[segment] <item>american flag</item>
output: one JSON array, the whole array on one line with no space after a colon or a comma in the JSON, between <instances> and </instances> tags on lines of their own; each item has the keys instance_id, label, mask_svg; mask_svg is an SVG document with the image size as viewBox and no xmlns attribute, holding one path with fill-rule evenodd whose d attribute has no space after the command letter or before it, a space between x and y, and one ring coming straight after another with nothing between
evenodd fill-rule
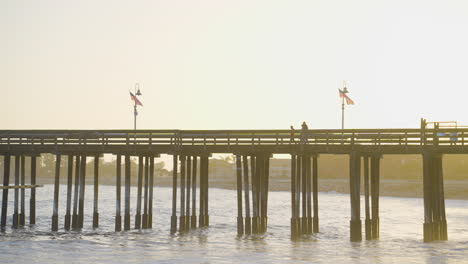
<instances>
[{"instance_id":1,"label":"american flag","mask_svg":"<svg viewBox=\"0 0 468 264\"><path fill-rule=\"evenodd\" d=\"M143 106L141 102L139 100L134 94L130 92L131 100L132 100L136 103L134 104L137 105Z\"/></svg>"},{"instance_id":2,"label":"american flag","mask_svg":"<svg viewBox=\"0 0 468 264\"><path fill-rule=\"evenodd\" d=\"M354 105L354 101L347 96L340 88L339 90L339 94L340 98L345 98L347 105Z\"/></svg>"}]
</instances>

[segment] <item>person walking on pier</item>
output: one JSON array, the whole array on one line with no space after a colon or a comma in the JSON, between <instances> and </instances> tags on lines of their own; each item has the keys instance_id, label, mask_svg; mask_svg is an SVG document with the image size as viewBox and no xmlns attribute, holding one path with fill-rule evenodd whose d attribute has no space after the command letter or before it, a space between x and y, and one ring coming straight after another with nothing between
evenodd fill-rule
<instances>
[{"instance_id":1,"label":"person walking on pier","mask_svg":"<svg viewBox=\"0 0 468 264\"><path fill-rule=\"evenodd\" d=\"M295 130L292 124L290 127L291 131L290 132L290 140L292 143L293 145L295 142Z\"/></svg>"},{"instance_id":2,"label":"person walking on pier","mask_svg":"<svg viewBox=\"0 0 468 264\"><path fill-rule=\"evenodd\" d=\"M305 121L302 123L301 136L301 143L303 144L307 143L307 139L308 127Z\"/></svg>"}]
</instances>

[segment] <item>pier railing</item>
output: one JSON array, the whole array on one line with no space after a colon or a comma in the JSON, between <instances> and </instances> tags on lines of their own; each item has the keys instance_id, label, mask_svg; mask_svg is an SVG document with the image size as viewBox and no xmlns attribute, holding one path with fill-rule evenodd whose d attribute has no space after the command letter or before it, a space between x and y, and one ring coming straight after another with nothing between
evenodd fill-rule
<instances>
[{"instance_id":1,"label":"pier railing","mask_svg":"<svg viewBox=\"0 0 468 264\"><path fill-rule=\"evenodd\" d=\"M135 145L164 145L168 146L201 145L287 145L295 144L318 145L391 145L395 146L416 145L464 145L468 138L468 128L446 128L444 129L347 129L325 130L319 129L306 131L305 133L296 130L293 137L290 130L136 130L12 130L0 130L0 145Z\"/></svg>"}]
</instances>

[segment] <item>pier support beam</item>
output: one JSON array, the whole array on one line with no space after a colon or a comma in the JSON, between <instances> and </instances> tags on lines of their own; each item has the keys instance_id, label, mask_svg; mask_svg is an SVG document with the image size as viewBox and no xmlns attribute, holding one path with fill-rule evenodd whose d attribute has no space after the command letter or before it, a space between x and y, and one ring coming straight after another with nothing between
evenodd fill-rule
<instances>
[{"instance_id":1,"label":"pier support beam","mask_svg":"<svg viewBox=\"0 0 468 264\"><path fill-rule=\"evenodd\" d=\"M241 157L240 155L236 155L236 165L237 185L237 205L238 209L237 224L237 232L238 236L242 236L244 233L243 217L242 208L242 172Z\"/></svg>"},{"instance_id":2,"label":"pier support beam","mask_svg":"<svg viewBox=\"0 0 468 264\"><path fill-rule=\"evenodd\" d=\"M73 175L73 157L72 155L68 155L67 166L68 170L67 171L67 191L66 210L64 228L66 230L70 230L71 224L71 205L72 195Z\"/></svg>"},{"instance_id":3,"label":"pier support beam","mask_svg":"<svg viewBox=\"0 0 468 264\"><path fill-rule=\"evenodd\" d=\"M350 191L351 209L350 232L350 238L351 242L357 242L362 241L362 232L360 216L360 160L360 154L356 152L352 152L350 155Z\"/></svg>"},{"instance_id":4,"label":"pier support beam","mask_svg":"<svg viewBox=\"0 0 468 264\"><path fill-rule=\"evenodd\" d=\"M147 156L145 157L144 158L144 177L143 186L144 184L143 193L143 209L142 224L142 228L147 230L148 226L148 205L149 185L149 157Z\"/></svg>"},{"instance_id":5,"label":"pier support beam","mask_svg":"<svg viewBox=\"0 0 468 264\"><path fill-rule=\"evenodd\" d=\"M6 226L8 202L8 194L9 190L10 189L6 188L2 190L2 211L0 225L1 230L4 231L4 230ZM8 187L9 185L10 167L11 155L9 154L5 154L4 157L4 167L3 182L3 186Z\"/></svg>"},{"instance_id":6,"label":"pier support beam","mask_svg":"<svg viewBox=\"0 0 468 264\"><path fill-rule=\"evenodd\" d=\"M176 233L177 229L177 184L178 164L178 155L173 155L173 175L172 196L172 209L171 224L170 233L172 234Z\"/></svg>"},{"instance_id":7,"label":"pier support beam","mask_svg":"<svg viewBox=\"0 0 468 264\"><path fill-rule=\"evenodd\" d=\"M298 217L296 213L297 200L296 196L297 190L297 186L296 182L297 180L296 173L297 155L292 154L291 157L291 222L291 239L295 239L299 236L298 227Z\"/></svg>"},{"instance_id":8,"label":"pier support beam","mask_svg":"<svg viewBox=\"0 0 468 264\"><path fill-rule=\"evenodd\" d=\"M369 156L363 156L364 174L364 186L365 206L365 234L366 240L371 240L373 239L372 232L372 224L370 214L370 205L369 196L370 192L369 183Z\"/></svg>"},{"instance_id":9,"label":"pier support beam","mask_svg":"<svg viewBox=\"0 0 468 264\"><path fill-rule=\"evenodd\" d=\"M125 155L125 200L124 211L125 209L124 216L124 230L130 230L130 195L131 175L131 166L130 157L129 155Z\"/></svg>"},{"instance_id":10,"label":"pier support beam","mask_svg":"<svg viewBox=\"0 0 468 264\"><path fill-rule=\"evenodd\" d=\"M60 173L61 155L59 154L60 155L56 155L55 177L54 188L54 199L53 206L52 225L52 231L58 231L58 214L59 194L59 183Z\"/></svg>"},{"instance_id":11,"label":"pier support beam","mask_svg":"<svg viewBox=\"0 0 468 264\"><path fill-rule=\"evenodd\" d=\"M209 155L207 154L203 154L205 155L200 156L200 188L199 197L200 203L199 208L199 227L205 227L209 226L208 203L208 190L209 186L208 183L209 159Z\"/></svg>"},{"instance_id":12,"label":"pier support beam","mask_svg":"<svg viewBox=\"0 0 468 264\"><path fill-rule=\"evenodd\" d=\"M135 217L135 224L134 228L137 229L141 229L141 222L142 218L141 217L142 193L143 173L143 166L144 162L143 160L143 156L139 156L138 159L138 173L137 192L136 212Z\"/></svg>"},{"instance_id":13,"label":"pier support beam","mask_svg":"<svg viewBox=\"0 0 468 264\"><path fill-rule=\"evenodd\" d=\"M149 171L150 169L149 176L149 191L148 198L149 196L148 207L148 217L147 228L152 228L153 218L153 198L154 178L154 158L155 157L151 156L149 158L149 167L150 165Z\"/></svg>"},{"instance_id":14,"label":"pier support beam","mask_svg":"<svg viewBox=\"0 0 468 264\"><path fill-rule=\"evenodd\" d=\"M191 212L190 210L191 202L191 198L192 180L191 182L192 176L192 166L191 157L190 155L186 157L186 208L185 223L185 229L186 231L190 230L190 216Z\"/></svg>"},{"instance_id":15,"label":"pier support beam","mask_svg":"<svg viewBox=\"0 0 468 264\"><path fill-rule=\"evenodd\" d=\"M25 223L25 188L21 188L20 196L21 196L20 210L19 219L19 225L24 227ZM20 157L20 173L21 171L20 180L20 184L24 186L25 184L25 157L26 156L22 155Z\"/></svg>"},{"instance_id":16,"label":"pier support beam","mask_svg":"<svg viewBox=\"0 0 468 264\"><path fill-rule=\"evenodd\" d=\"M371 202L372 206L371 211L372 215L371 224L372 228L371 229L372 239L379 239L380 227L379 213L380 179L380 160L382 156L380 153L371 155L371 180L370 178L371 186Z\"/></svg>"},{"instance_id":17,"label":"pier support beam","mask_svg":"<svg viewBox=\"0 0 468 264\"><path fill-rule=\"evenodd\" d=\"M99 188L99 155L94 156L94 194L93 213L93 228L98 228L99 226L99 217L98 208Z\"/></svg>"},{"instance_id":18,"label":"pier support beam","mask_svg":"<svg viewBox=\"0 0 468 264\"><path fill-rule=\"evenodd\" d=\"M180 200L180 207L179 228L179 233L182 233L186 231L185 226L186 221L185 220L185 191L186 185L185 187L186 171L186 158L185 154L180 156L181 168L181 181L180 179L181 184L180 191L181 189Z\"/></svg>"},{"instance_id":19,"label":"pier support beam","mask_svg":"<svg viewBox=\"0 0 468 264\"><path fill-rule=\"evenodd\" d=\"M73 230L79 228L78 207L79 195L80 183L81 175L80 171L81 167L81 157L78 155L76 155L75 168L75 177L74 186L73 205L72 226Z\"/></svg>"},{"instance_id":20,"label":"pier support beam","mask_svg":"<svg viewBox=\"0 0 468 264\"><path fill-rule=\"evenodd\" d=\"M14 228L18 228L19 224L19 189L15 187L14 192L14 210L12 222L12 227ZM20 156L16 154L15 158L15 162L14 166L15 170L15 186L19 186L20 172Z\"/></svg>"},{"instance_id":21,"label":"pier support beam","mask_svg":"<svg viewBox=\"0 0 468 264\"><path fill-rule=\"evenodd\" d=\"M313 203L313 232L318 234L319 230L319 223L318 202L318 156L317 154L313 156L313 166L312 173Z\"/></svg>"},{"instance_id":22,"label":"pier support beam","mask_svg":"<svg viewBox=\"0 0 468 264\"><path fill-rule=\"evenodd\" d=\"M78 215L78 228L83 228L84 220L84 210L85 196L86 176L86 163L87 157L84 155L81 156L80 164L81 168L80 169L80 187Z\"/></svg>"},{"instance_id":23,"label":"pier support beam","mask_svg":"<svg viewBox=\"0 0 468 264\"><path fill-rule=\"evenodd\" d=\"M30 225L35 225L36 223L36 188L31 188L30 197ZM36 185L36 165L37 157L33 154L30 159L31 159L31 163L30 166L31 170L30 174L31 180L31 185Z\"/></svg>"},{"instance_id":24,"label":"pier support beam","mask_svg":"<svg viewBox=\"0 0 468 264\"><path fill-rule=\"evenodd\" d=\"M197 156L193 156L192 161L192 207L191 224L191 228L194 229L197 227L196 205L196 199L197 179L197 159L198 161Z\"/></svg>"},{"instance_id":25,"label":"pier support beam","mask_svg":"<svg viewBox=\"0 0 468 264\"><path fill-rule=\"evenodd\" d=\"M121 156L122 155L118 154L116 160L116 206L115 227L115 231L117 232L122 230L121 205Z\"/></svg>"},{"instance_id":26,"label":"pier support beam","mask_svg":"<svg viewBox=\"0 0 468 264\"><path fill-rule=\"evenodd\" d=\"M251 222L250 207L249 186L249 171L248 158L247 154L242 156L244 179L244 185L245 205L245 220L244 231L246 235L250 235L252 231L251 230Z\"/></svg>"}]
</instances>

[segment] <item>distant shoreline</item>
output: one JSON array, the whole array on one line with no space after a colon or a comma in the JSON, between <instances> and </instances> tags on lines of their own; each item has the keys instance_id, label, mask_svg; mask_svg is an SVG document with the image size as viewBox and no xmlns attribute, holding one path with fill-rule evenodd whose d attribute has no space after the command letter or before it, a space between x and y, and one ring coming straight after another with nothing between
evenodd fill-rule
<instances>
[{"instance_id":1,"label":"distant shoreline","mask_svg":"<svg viewBox=\"0 0 468 264\"><path fill-rule=\"evenodd\" d=\"M388 180L382 179L380 185L380 196L395 197L422 198L423 196L422 181L412 180ZM444 187L445 199L468 200L468 180L446 180L444 183ZM334 192L348 194L349 192L349 181L345 179L319 179L318 186L319 192ZM213 179L210 179L209 186L210 187L232 190L236 190L236 184L235 179L217 178ZM289 179L270 179L269 186L270 191L290 191L290 183ZM172 187L172 177L155 177L155 186ZM108 185L115 186L115 181L105 178L99 181L101 185ZM39 184L53 184L53 179L49 178L44 178L39 180ZM93 185L93 179L88 178L86 183L89 185ZM136 185L135 179L132 179L132 186ZM361 185L361 195L365 194L362 186ZM180 188L180 183L178 183L178 188ZM61 184L65 183L62 179Z\"/></svg>"}]
</instances>

